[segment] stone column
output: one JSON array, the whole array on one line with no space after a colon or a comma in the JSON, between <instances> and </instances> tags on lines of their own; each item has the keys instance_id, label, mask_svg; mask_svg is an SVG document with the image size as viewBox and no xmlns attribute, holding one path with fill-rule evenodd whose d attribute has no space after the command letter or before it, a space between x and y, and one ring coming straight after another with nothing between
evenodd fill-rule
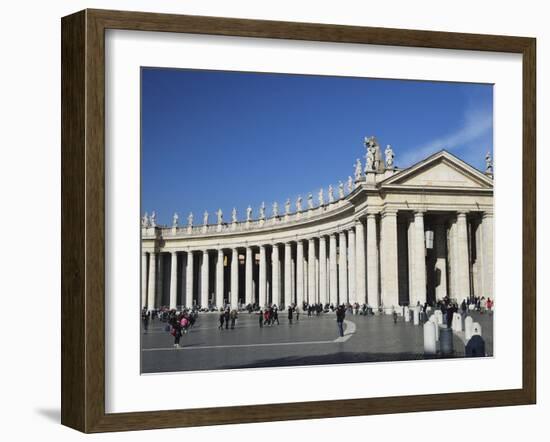
<instances>
[{"instance_id":1,"label":"stone column","mask_svg":"<svg viewBox=\"0 0 550 442\"><path fill-rule=\"evenodd\" d=\"M422 306L426 301L426 265L425 261L426 257L425 236L424 227L424 214L421 210L414 213L414 242L413 265L414 269L413 288L413 298L410 303L411 305L416 306L418 301Z\"/></svg>"},{"instance_id":2,"label":"stone column","mask_svg":"<svg viewBox=\"0 0 550 442\"><path fill-rule=\"evenodd\" d=\"M148 292L147 309L151 310L155 308L156 294L156 278L157 280L156 271L156 252L149 252L149 271L148 288Z\"/></svg>"},{"instance_id":3,"label":"stone column","mask_svg":"<svg viewBox=\"0 0 550 442\"><path fill-rule=\"evenodd\" d=\"M169 305L170 309L176 309L177 299L177 252L171 252L171 263L170 286L170 296Z\"/></svg>"},{"instance_id":4,"label":"stone column","mask_svg":"<svg viewBox=\"0 0 550 442\"><path fill-rule=\"evenodd\" d=\"M330 235L329 250L329 260L330 288L329 296L330 298L329 302L335 306L339 305L338 304L338 294L337 255L337 248L336 233Z\"/></svg>"},{"instance_id":5,"label":"stone column","mask_svg":"<svg viewBox=\"0 0 550 442\"><path fill-rule=\"evenodd\" d=\"M186 277L186 282L185 299L183 303L186 307L190 307L193 305L194 277L194 265L193 252L188 250L187 254Z\"/></svg>"},{"instance_id":6,"label":"stone column","mask_svg":"<svg viewBox=\"0 0 550 442\"><path fill-rule=\"evenodd\" d=\"M217 308L221 308L224 307L224 254L223 249L219 249L218 252L216 267L216 299L215 303Z\"/></svg>"},{"instance_id":7,"label":"stone column","mask_svg":"<svg viewBox=\"0 0 550 442\"><path fill-rule=\"evenodd\" d=\"M327 303L328 299L327 292L327 268L326 239L323 235L319 239L319 301L323 306Z\"/></svg>"},{"instance_id":8,"label":"stone column","mask_svg":"<svg viewBox=\"0 0 550 442\"><path fill-rule=\"evenodd\" d=\"M458 276L457 278L458 273L457 244L457 220L453 219L450 225L449 231L448 242L448 256L450 268L449 281L450 296L457 299Z\"/></svg>"},{"instance_id":9,"label":"stone column","mask_svg":"<svg viewBox=\"0 0 550 442\"><path fill-rule=\"evenodd\" d=\"M367 216L366 234L367 238L367 297L368 303L373 309L378 309L379 305L379 270L378 237L376 221L376 214L370 212Z\"/></svg>"},{"instance_id":10,"label":"stone column","mask_svg":"<svg viewBox=\"0 0 550 442\"><path fill-rule=\"evenodd\" d=\"M489 212L484 212L482 220L482 259L482 266L481 270L482 276L482 288L483 292L481 295L487 298L495 299L494 287L493 250L494 239L493 234L493 213Z\"/></svg>"},{"instance_id":11,"label":"stone column","mask_svg":"<svg viewBox=\"0 0 550 442\"><path fill-rule=\"evenodd\" d=\"M202 253L201 274L201 295L200 304L201 308L208 308L209 288L209 257L208 250L204 250Z\"/></svg>"},{"instance_id":12,"label":"stone column","mask_svg":"<svg viewBox=\"0 0 550 442\"><path fill-rule=\"evenodd\" d=\"M246 247L245 268L245 304L253 304L253 253L251 247Z\"/></svg>"},{"instance_id":13,"label":"stone column","mask_svg":"<svg viewBox=\"0 0 550 442\"><path fill-rule=\"evenodd\" d=\"M156 306L161 307L163 302L164 294L164 254L159 251L158 256L157 278L156 279L157 289L156 293L155 302Z\"/></svg>"},{"instance_id":14,"label":"stone column","mask_svg":"<svg viewBox=\"0 0 550 442\"><path fill-rule=\"evenodd\" d=\"M434 243L436 258L435 268L436 274L436 286L435 288L436 300L443 299L447 294L447 271L446 258L447 254L446 247L446 233L445 224L440 220L438 220L435 225L435 230L434 234L435 238L435 245Z\"/></svg>"},{"instance_id":15,"label":"stone column","mask_svg":"<svg viewBox=\"0 0 550 442\"><path fill-rule=\"evenodd\" d=\"M238 298L239 286L238 282L239 270L239 265L238 252L237 248L232 248L231 272L231 292L230 303L232 309L238 309Z\"/></svg>"},{"instance_id":16,"label":"stone column","mask_svg":"<svg viewBox=\"0 0 550 442\"><path fill-rule=\"evenodd\" d=\"M276 304L278 308L281 308L282 299L281 295L280 276L280 267L279 248L279 244L273 244L272 247L272 302Z\"/></svg>"},{"instance_id":17,"label":"stone column","mask_svg":"<svg viewBox=\"0 0 550 442\"><path fill-rule=\"evenodd\" d=\"M415 285L415 264L414 266L415 258L415 220L414 213L411 213L408 222L407 238L408 248L408 283L409 305L412 306L416 305L416 300L414 291Z\"/></svg>"},{"instance_id":18,"label":"stone column","mask_svg":"<svg viewBox=\"0 0 550 442\"><path fill-rule=\"evenodd\" d=\"M142 308L147 306L147 254L146 252L142 252L141 269L141 291L142 295L141 300L141 306Z\"/></svg>"},{"instance_id":19,"label":"stone column","mask_svg":"<svg viewBox=\"0 0 550 442\"><path fill-rule=\"evenodd\" d=\"M315 249L315 241L312 237L308 241L308 283L307 281L308 289L308 302L311 304L316 302L316 287L315 256L316 256Z\"/></svg>"},{"instance_id":20,"label":"stone column","mask_svg":"<svg viewBox=\"0 0 550 442\"><path fill-rule=\"evenodd\" d=\"M357 220L355 228L356 233L355 242L355 254L356 258L355 267L355 283L356 299L359 304L365 303L367 299L366 282L366 250L364 226L361 220Z\"/></svg>"},{"instance_id":21,"label":"stone column","mask_svg":"<svg viewBox=\"0 0 550 442\"><path fill-rule=\"evenodd\" d=\"M457 215L457 264L457 293L454 295L459 303L464 299L469 298L470 294L469 262L468 241L467 214L464 212L459 212Z\"/></svg>"},{"instance_id":22,"label":"stone column","mask_svg":"<svg viewBox=\"0 0 550 442\"><path fill-rule=\"evenodd\" d=\"M339 272L338 276L339 282L339 297L338 301L340 305L348 302L348 286L347 263L347 246L346 235L345 231L339 232Z\"/></svg>"},{"instance_id":23,"label":"stone column","mask_svg":"<svg viewBox=\"0 0 550 442\"><path fill-rule=\"evenodd\" d=\"M260 248L259 276L259 304L261 308L265 308L267 301L267 280L266 249L265 245L261 245Z\"/></svg>"},{"instance_id":24,"label":"stone column","mask_svg":"<svg viewBox=\"0 0 550 442\"><path fill-rule=\"evenodd\" d=\"M381 224L380 268L381 276L381 300L385 313L391 313L391 308L399 306L398 297L398 267L397 244L397 210L387 209L382 213Z\"/></svg>"},{"instance_id":25,"label":"stone column","mask_svg":"<svg viewBox=\"0 0 550 442\"><path fill-rule=\"evenodd\" d=\"M291 254L291 243L287 242L284 248L284 304L282 307L286 308L288 306L292 303L292 285L291 262L292 259Z\"/></svg>"},{"instance_id":26,"label":"stone column","mask_svg":"<svg viewBox=\"0 0 550 442\"><path fill-rule=\"evenodd\" d=\"M353 304L353 303L357 302L356 289L356 238L355 231L351 228L348 232L348 276L349 274L348 282L349 298L349 302Z\"/></svg>"},{"instance_id":27,"label":"stone column","mask_svg":"<svg viewBox=\"0 0 550 442\"><path fill-rule=\"evenodd\" d=\"M304 258L303 241L298 239L297 244L296 269L296 302L297 306L301 309L303 305L304 299Z\"/></svg>"}]
</instances>

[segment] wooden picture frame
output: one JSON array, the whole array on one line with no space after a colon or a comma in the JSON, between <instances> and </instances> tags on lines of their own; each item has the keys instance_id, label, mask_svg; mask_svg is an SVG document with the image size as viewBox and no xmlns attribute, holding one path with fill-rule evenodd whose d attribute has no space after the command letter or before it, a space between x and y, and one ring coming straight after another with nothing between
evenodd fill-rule
<instances>
[{"instance_id":1,"label":"wooden picture frame","mask_svg":"<svg viewBox=\"0 0 550 442\"><path fill-rule=\"evenodd\" d=\"M87 433L98 432L301 419L531 404L536 402L536 219L536 42L533 38L301 23L99 10L86 10L62 18L62 399L61 422L65 425ZM297 40L516 53L522 55L523 71L523 156L532 160L523 162L523 307L522 313L523 381L520 389L306 402L109 414L105 412L105 157L105 29L154 31Z\"/></svg>"}]
</instances>

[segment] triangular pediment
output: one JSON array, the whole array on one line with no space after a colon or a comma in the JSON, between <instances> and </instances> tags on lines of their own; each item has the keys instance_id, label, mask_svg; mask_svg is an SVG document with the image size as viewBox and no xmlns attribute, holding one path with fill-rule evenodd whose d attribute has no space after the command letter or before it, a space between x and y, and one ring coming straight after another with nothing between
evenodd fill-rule
<instances>
[{"instance_id":1,"label":"triangular pediment","mask_svg":"<svg viewBox=\"0 0 550 442\"><path fill-rule=\"evenodd\" d=\"M446 151L441 151L414 165L407 169L401 171L380 183L382 187L389 186L426 187L449 188L492 188L492 179L473 167Z\"/></svg>"}]
</instances>

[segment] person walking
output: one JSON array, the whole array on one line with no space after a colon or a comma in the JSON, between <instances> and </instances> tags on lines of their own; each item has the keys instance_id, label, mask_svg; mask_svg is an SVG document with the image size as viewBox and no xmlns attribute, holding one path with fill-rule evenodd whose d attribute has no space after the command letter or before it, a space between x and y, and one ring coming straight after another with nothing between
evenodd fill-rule
<instances>
[{"instance_id":1,"label":"person walking","mask_svg":"<svg viewBox=\"0 0 550 442\"><path fill-rule=\"evenodd\" d=\"M178 348L180 343L180 341L182 334L182 328L180 323L175 317L171 325L172 327L172 332L171 332L174 337L174 348Z\"/></svg>"},{"instance_id":2,"label":"person walking","mask_svg":"<svg viewBox=\"0 0 550 442\"><path fill-rule=\"evenodd\" d=\"M300 310L298 306L296 306L295 309L296 316L296 320L298 323L300 312Z\"/></svg>"},{"instance_id":3,"label":"person walking","mask_svg":"<svg viewBox=\"0 0 550 442\"><path fill-rule=\"evenodd\" d=\"M218 329L222 330L224 325L225 316L225 312L221 309L220 309L221 311L219 317L219 325Z\"/></svg>"},{"instance_id":4,"label":"person walking","mask_svg":"<svg viewBox=\"0 0 550 442\"><path fill-rule=\"evenodd\" d=\"M231 309L230 315L231 325L231 329L234 329L235 327L235 322L237 318L238 314L237 310L233 309L232 311Z\"/></svg>"},{"instance_id":5,"label":"person walking","mask_svg":"<svg viewBox=\"0 0 550 442\"><path fill-rule=\"evenodd\" d=\"M148 328L150 316L150 312L144 307L142 311L141 318L142 318L143 328L145 335L148 331Z\"/></svg>"},{"instance_id":6,"label":"person walking","mask_svg":"<svg viewBox=\"0 0 550 442\"><path fill-rule=\"evenodd\" d=\"M278 326L279 325L278 312L278 311L277 307L274 307L273 312L273 316L272 321L273 325L276 321Z\"/></svg>"},{"instance_id":7,"label":"person walking","mask_svg":"<svg viewBox=\"0 0 550 442\"><path fill-rule=\"evenodd\" d=\"M344 336L343 324L345 316L345 307L341 304L336 311L336 319L339 332L339 336L342 337Z\"/></svg>"},{"instance_id":8,"label":"person walking","mask_svg":"<svg viewBox=\"0 0 550 442\"><path fill-rule=\"evenodd\" d=\"M289 324L292 324L293 316L293 311L292 306L288 306L288 311L287 309L288 314L288 318Z\"/></svg>"},{"instance_id":9,"label":"person walking","mask_svg":"<svg viewBox=\"0 0 550 442\"><path fill-rule=\"evenodd\" d=\"M260 308L259 313L259 325L261 329L263 327L264 319L264 315L262 310Z\"/></svg>"},{"instance_id":10,"label":"person walking","mask_svg":"<svg viewBox=\"0 0 550 442\"><path fill-rule=\"evenodd\" d=\"M226 331L228 329L229 325L230 317L230 313L229 308L227 308L224 313L225 327Z\"/></svg>"}]
</instances>

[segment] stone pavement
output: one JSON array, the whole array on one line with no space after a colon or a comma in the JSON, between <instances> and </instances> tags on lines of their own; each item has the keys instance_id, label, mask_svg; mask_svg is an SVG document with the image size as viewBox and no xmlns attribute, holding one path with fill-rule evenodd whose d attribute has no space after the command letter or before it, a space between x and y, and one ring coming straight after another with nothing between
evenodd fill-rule
<instances>
[{"instance_id":1,"label":"stone pavement","mask_svg":"<svg viewBox=\"0 0 550 442\"><path fill-rule=\"evenodd\" d=\"M157 320L150 322L148 333L142 333L142 373L263 367L295 366L365 362L380 362L437 358L441 356L425 356L423 352L423 335L422 326L414 326L411 322L405 323L401 317L395 325L391 316L376 316L346 315L344 338L339 338L334 314L323 314L318 317L301 314L299 320L289 324L285 311L279 315L280 325L259 327L258 315L241 311L234 330L218 330L218 314L210 313L200 314L194 327L180 339L181 349L173 348L173 337L163 329L166 324ZM474 320L481 323L488 353L492 356L492 316L476 314ZM464 344L456 337L454 343L456 353L454 357L464 356Z\"/></svg>"}]
</instances>

